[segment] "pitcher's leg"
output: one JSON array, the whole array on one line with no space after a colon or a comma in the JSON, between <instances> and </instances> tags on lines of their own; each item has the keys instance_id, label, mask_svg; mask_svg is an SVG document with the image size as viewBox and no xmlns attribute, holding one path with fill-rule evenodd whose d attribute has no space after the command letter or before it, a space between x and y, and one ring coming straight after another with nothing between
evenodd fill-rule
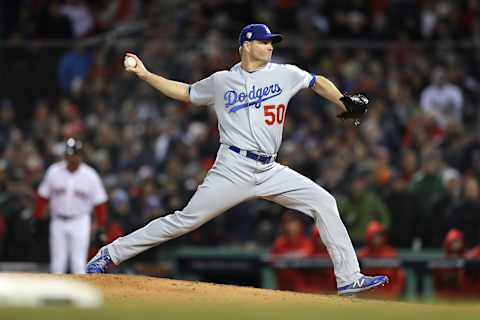
<instances>
[{"instance_id":1,"label":"pitcher's leg","mask_svg":"<svg viewBox=\"0 0 480 320\"><path fill-rule=\"evenodd\" d=\"M119 238L110 244L107 248L113 262L118 264L140 253L161 243L180 236L193 230L237 204L253 196L253 186L244 184L235 183L220 174L214 172L210 172L183 210L174 213L154 220L142 228L137 230L126 236Z\"/></svg>"},{"instance_id":2,"label":"pitcher's leg","mask_svg":"<svg viewBox=\"0 0 480 320\"><path fill-rule=\"evenodd\" d=\"M287 167L279 166L277 172L259 186L257 194L265 199L270 200L288 208L299 211L313 218L320 233L323 242L327 248L333 263L338 287L349 284L357 280L362 276L359 266L355 251L347 231L340 217L334 197L324 189L316 184L311 180L292 170Z\"/></svg>"}]
</instances>

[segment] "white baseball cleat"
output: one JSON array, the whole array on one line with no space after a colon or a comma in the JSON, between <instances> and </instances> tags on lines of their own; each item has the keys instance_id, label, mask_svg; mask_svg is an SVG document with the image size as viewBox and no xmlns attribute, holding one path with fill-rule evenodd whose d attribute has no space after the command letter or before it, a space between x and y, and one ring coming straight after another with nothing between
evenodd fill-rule
<instances>
[{"instance_id":1,"label":"white baseball cleat","mask_svg":"<svg viewBox=\"0 0 480 320\"><path fill-rule=\"evenodd\" d=\"M346 295L350 295L371 289L388 284L389 280L387 276L362 276L361 278L354 282L348 285L341 287L337 289L339 295L345 296Z\"/></svg>"}]
</instances>

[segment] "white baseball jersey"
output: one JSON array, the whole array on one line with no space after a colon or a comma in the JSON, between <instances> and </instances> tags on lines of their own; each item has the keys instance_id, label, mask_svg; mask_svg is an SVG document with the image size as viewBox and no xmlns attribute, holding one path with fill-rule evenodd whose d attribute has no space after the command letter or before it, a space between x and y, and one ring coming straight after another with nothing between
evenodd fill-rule
<instances>
[{"instance_id":1,"label":"white baseball jersey","mask_svg":"<svg viewBox=\"0 0 480 320\"><path fill-rule=\"evenodd\" d=\"M50 226L50 241L51 273L65 273L70 261L70 272L75 273L84 273L90 240L91 218L92 207L107 201L107 195L97 172L91 167L83 163L73 172L68 171L66 160L50 165L38 190L40 196L49 199L51 215Z\"/></svg>"},{"instance_id":2,"label":"white baseball jersey","mask_svg":"<svg viewBox=\"0 0 480 320\"><path fill-rule=\"evenodd\" d=\"M276 154L281 144L286 110L289 100L301 89L314 86L315 76L293 65L269 63L262 69L252 72L245 71L238 63L228 71L219 71L206 78L191 85L189 89L190 99L194 104L214 106L217 115L220 135L220 143L236 146L242 149L272 155Z\"/></svg>"},{"instance_id":3,"label":"white baseball jersey","mask_svg":"<svg viewBox=\"0 0 480 320\"><path fill-rule=\"evenodd\" d=\"M40 196L49 199L52 216L58 215L66 217L67 216L74 217L84 215L90 215L93 207L107 201L107 195L100 178L98 174L93 168L83 162L76 171L72 172L68 171L66 161L61 161L50 166L47 171L43 180L39 187L38 192Z\"/></svg>"}]
</instances>

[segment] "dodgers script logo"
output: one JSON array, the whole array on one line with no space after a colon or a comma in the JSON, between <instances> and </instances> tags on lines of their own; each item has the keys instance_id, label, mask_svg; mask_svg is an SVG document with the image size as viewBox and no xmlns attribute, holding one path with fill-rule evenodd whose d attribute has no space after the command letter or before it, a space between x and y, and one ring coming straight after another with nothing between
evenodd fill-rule
<instances>
[{"instance_id":1,"label":"dodgers script logo","mask_svg":"<svg viewBox=\"0 0 480 320\"><path fill-rule=\"evenodd\" d=\"M243 92L238 93L237 91L233 90L226 91L224 95L225 104L225 108L230 108L229 113L234 113L239 110L253 105L257 108L260 108L262 102L273 98L281 94L282 90L280 86L276 83L268 86L257 88L253 85L251 90L247 93ZM243 103L248 97L249 102Z\"/></svg>"}]
</instances>

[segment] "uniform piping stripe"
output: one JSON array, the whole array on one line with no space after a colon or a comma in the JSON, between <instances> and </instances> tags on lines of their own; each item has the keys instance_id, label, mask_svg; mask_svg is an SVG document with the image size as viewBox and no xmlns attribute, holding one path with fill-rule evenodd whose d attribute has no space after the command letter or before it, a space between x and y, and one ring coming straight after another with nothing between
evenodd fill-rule
<instances>
[{"instance_id":1,"label":"uniform piping stripe","mask_svg":"<svg viewBox=\"0 0 480 320\"><path fill-rule=\"evenodd\" d=\"M308 87L311 88L314 86L316 79L316 75L312 74L312 78L309 83Z\"/></svg>"}]
</instances>

